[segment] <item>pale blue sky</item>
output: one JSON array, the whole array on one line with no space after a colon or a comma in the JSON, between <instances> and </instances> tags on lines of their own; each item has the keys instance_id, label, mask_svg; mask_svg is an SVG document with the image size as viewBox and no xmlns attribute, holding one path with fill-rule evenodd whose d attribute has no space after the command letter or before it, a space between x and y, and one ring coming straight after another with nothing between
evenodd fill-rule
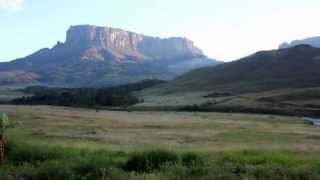
<instances>
[{"instance_id":1,"label":"pale blue sky","mask_svg":"<svg viewBox=\"0 0 320 180\"><path fill-rule=\"evenodd\" d=\"M51 47L58 41L64 41L66 31L70 25L88 24L122 28L128 30L161 37L178 36L188 37L210 57L225 60L233 60L260 50L274 49L282 42L312 36L320 36L320 0L0 0L0 61L10 60L28 55L43 47Z\"/></svg>"}]
</instances>

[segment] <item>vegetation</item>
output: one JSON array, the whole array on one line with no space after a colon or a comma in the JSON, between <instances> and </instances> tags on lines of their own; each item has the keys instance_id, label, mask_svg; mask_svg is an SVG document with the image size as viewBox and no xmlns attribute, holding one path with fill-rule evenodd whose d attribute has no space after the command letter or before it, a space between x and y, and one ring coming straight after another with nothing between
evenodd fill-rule
<instances>
[{"instance_id":1,"label":"vegetation","mask_svg":"<svg viewBox=\"0 0 320 180\"><path fill-rule=\"evenodd\" d=\"M197 69L186 74L167 84L168 88L176 92L183 91L204 91L211 90L235 93L235 94L253 92L258 92L284 88L295 88L318 87L320 82L319 78L319 63L314 60L320 53L320 49L305 45L280 50L262 51L234 62L226 63L213 67L206 67L201 69ZM210 74L210 78L207 78L208 74Z\"/></svg>"},{"instance_id":2,"label":"vegetation","mask_svg":"<svg viewBox=\"0 0 320 180\"><path fill-rule=\"evenodd\" d=\"M8 116L4 113L1 113L0 111L0 163L1 165L4 161L5 151L5 132L7 128L8 128L10 124Z\"/></svg>"},{"instance_id":3,"label":"vegetation","mask_svg":"<svg viewBox=\"0 0 320 180\"><path fill-rule=\"evenodd\" d=\"M159 170L163 165L173 165L178 163L179 161L179 156L173 153L165 151L149 151L151 152L146 152L134 154L127 162L124 167L124 169L128 171L143 172L151 172L155 170Z\"/></svg>"},{"instance_id":4,"label":"vegetation","mask_svg":"<svg viewBox=\"0 0 320 180\"><path fill-rule=\"evenodd\" d=\"M21 125L7 131L10 138L7 150L6 163L0 167L0 179L68 179L145 179L149 180L204 179L292 179L297 180L312 179L319 179L320 175L320 145L319 141L320 133L318 128L304 124L300 118L284 116L202 112L195 113L189 112L150 112L96 111L89 109L43 106L17 106L1 105L0 110L8 113L13 123L22 121Z\"/></svg>"},{"instance_id":5,"label":"vegetation","mask_svg":"<svg viewBox=\"0 0 320 180\"><path fill-rule=\"evenodd\" d=\"M8 128L10 124L9 119L6 113L1 113L0 111L0 141L4 140L4 137L6 129Z\"/></svg>"},{"instance_id":6,"label":"vegetation","mask_svg":"<svg viewBox=\"0 0 320 180\"><path fill-rule=\"evenodd\" d=\"M152 111L146 112L109 111L101 110L97 112L91 109L74 108L66 107L36 106L17 106L1 105L0 111L7 112L11 119L12 123L19 123L19 125L12 129L8 129L7 134L11 139L20 142L37 145L44 145L98 149L129 151L165 148L173 149L181 151L222 151L231 149L236 150L252 149L273 150L296 150L298 151L307 149L320 150L320 145L319 141L320 135L319 129L313 126L305 125L302 119L298 117L266 115L224 113L200 112L156 112Z\"/></svg>"},{"instance_id":7,"label":"vegetation","mask_svg":"<svg viewBox=\"0 0 320 180\"><path fill-rule=\"evenodd\" d=\"M162 94L155 88L143 91L138 97L145 100L145 101L134 106L135 109L155 109L157 108L186 111L219 112L230 112L262 114L271 114L314 117L320 116L320 90L319 86L314 88L282 89L255 93L237 94L232 94L225 92L209 92L185 93L181 92L177 94Z\"/></svg>"},{"instance_id":8,"label":"vegetation","mask_svg":"<svg viewBox=\"0 0 320 180\"><path fill-rule=\"evenodd\" d=\"M293 152L253 151L252 150L203 153L185 153L161 150L144 151L132 153L103 151L94 151L82 150L71 148L65 148L42 146L34 146L23 144L10 143L6 165L0 167L0 179L31 179L58 179L62 180L77 179L115 179L119 180L124 179L167 179L171 180L182 179L257 179L272 179L303 180L316 179L320 179L320 170L319 157L316 152L309 154Z\"/></svg>"},{"instance_id":9,"label":"vegetation","mask_svg":"<svg viewBox=\"0 0 320 180\"><path fill-rule=\"evenodd\" d=\"M6 104L12 100L18 98L20 98L24 96L26 96L29 94L25 94L19 91L16 90L20 88L21 87L5 87L1 86L0 89L0 104Z\"/></svg>"},{"instance_id":10,"label":"vegetation","mask_svg":"<svg viewBox=\"0 0 320 180\"><path fill-rule=\"evenodd\" d=\"M11 102L14 104L37 105L52 105L61 106L84 107L94 107L107 106L124 107L132 105L142 101L131 94L134 91L138 91L165 82L158 80L146 80L139 83L124 85L108 88L51 88L38 86L25 88L22 92L29 94L34 94L34 96L24 97L12 100Z\"/></svg>"}]
</instances>

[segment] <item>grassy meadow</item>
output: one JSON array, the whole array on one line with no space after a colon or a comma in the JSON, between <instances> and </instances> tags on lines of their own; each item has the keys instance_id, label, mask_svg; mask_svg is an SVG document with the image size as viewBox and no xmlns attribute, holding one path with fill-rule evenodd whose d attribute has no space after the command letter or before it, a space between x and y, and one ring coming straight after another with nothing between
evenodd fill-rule
<instances>
[{"instance_id":1,"label":"grassy meadow","mask_svg":"<svg viewBox=\"0 0 320 180\"><path fill-rule=\"evenodd\" d=\"M200 111L233 112L268 114L276 114L300 116L320 116L320 87L312 88L277 89L269 91L255 92L239 94L232 94L229 96L210 96L210 94L221 93L220 91L214 92L207 91L199 92L170 92L170 89L161 87L166 87L166 84L160 86L161 88L158 87L151 88L136 94L138 97L144 99L144 102L134 105L132 109L146 109L150 108L157 109L177 109L196 104Z\"/></svg>"},{"instance_id":2,"label":"grassy meadow","mask_svg":"<svg viewBox=\"0 0 320 180\"><path fill-rule=\"evenodd\" d=\"M89 109L43 106L19 106L1 105L0 111L8 113L16 127L8 130L7 161L0 169L0 179L320 179L320 132L317 127L305 125L300 117L227 113L173 112L157 112L97 111Z\"/></svg>"}]
</instances>

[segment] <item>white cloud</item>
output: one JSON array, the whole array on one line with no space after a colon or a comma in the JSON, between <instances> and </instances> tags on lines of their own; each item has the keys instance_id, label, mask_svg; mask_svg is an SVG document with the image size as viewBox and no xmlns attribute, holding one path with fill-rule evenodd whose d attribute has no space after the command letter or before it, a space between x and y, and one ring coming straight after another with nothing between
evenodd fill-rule
<instances>
[{"instance_id":1,"label":"white cloud","mask_svg":"<svg viewBox=\"0 0 320 180\"><path fill-rule=\"evenodd\" d=\"M320 24L315 22L320 18L320 7L314 6L316 7L304 8L283 8L278 10L274 10L265 15L257 15L253 14L249 17L229 19L225 18L221 21L208 21L208 24L202 26L198 29L188 32L187 37L195 41L196 45L204 50L205 54L210 57L228 61L235 60L261 50L265 50L276 49L283 42L315 36L320 36Z\"/></svg>"},{"instance_id":2,"label":"white cloud","mask_svg":"<svg viewBox=\"0 0 320 180\"><path fill-rule=\"evenodd\" d=\"M24 0L0 0L0 10L4 10L13 11L21 10L22 6L24 2Z\"/></svg>"}]
</instances>

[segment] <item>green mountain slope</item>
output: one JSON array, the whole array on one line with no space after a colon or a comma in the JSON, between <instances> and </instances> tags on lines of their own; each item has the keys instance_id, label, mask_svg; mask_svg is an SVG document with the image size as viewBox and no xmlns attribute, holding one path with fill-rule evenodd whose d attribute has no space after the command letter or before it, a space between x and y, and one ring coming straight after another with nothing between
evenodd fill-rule
<instances>
[{"instance_id":1,"label":"green mountain slope","mask_svg":"<svg viewBox=\"0 0 320 180\"><path fill-rule=\"evenodd\" d=\"M316 87L320 85L320 49L305 45L300 45L292 48L268 51L262 51L234 62L227 63L212 67L208 67L195 70L179 77L173 81L163 86L159 87L165 93L188 92L211 91L238 93L256 92L276 89L289 88Z\"/></svg>"}]
</instances>

